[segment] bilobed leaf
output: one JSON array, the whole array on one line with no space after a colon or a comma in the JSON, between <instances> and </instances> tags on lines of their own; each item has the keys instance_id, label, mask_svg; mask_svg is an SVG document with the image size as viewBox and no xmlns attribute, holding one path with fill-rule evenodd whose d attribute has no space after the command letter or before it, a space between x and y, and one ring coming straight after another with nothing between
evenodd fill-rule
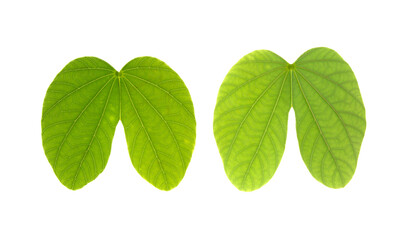
<instances>
[{"instance_id":1,"label":"bilobed leaf","mask_svg":"<svg viewBox=\"0 0 395 240\"><path fill-rule=\"evenodd\" d=\"M293 99L299 145L302 157L311 174L319 181L329 187L338 188L344 187L351 179L355 171L359 153L366 126L365 109L356 79L349 65L333 50L326 48L314 48L305 53L294 63L293 78Z\"/></svg>"},{"instance_id":2,"label":"bilobed leaf","mask_svg":"<svg viewBox=\"0 0 395 240\"><path fill-rule=\"evenodd\" d=\"M344 187L351 179L355 171L358 155L366 127L365 110L356 79L349 65L333 50L326 48L316 48L308 51L304 54L293 64L289 64L273 53L265 50L256 51L245 56L232 68L226 77L220 89L214 115L214 133L227 175L233 184L242 191L251 191L257 189L267 182L273 175L281 159L285 146L288 113L292 105L295 110L298 139L302 157L312 175L326 186L334 188Z\"/></svg>"},{"instance_id":3,"label":"bilobed leaf","mask_svg":"<svg viewBox=\"0 0 395 240\"><path fill-rule=\"evenodd\" d=\"M83 57L71 62L58 74L50 86L44 100L42 119L42 140L45 153L56 175L63 185L74 190L82 187L94 179L102 172L106 165L110 154L112 140L119 117L119 87L116 72L109 64L97 58L91 57Z\"/></svg>"},{"instance_id":4,"label":"bilobed leaf","mask_svg":"<svg viewBox=\"0 0 395 240\"><path fill-rule=\"evenodd\" d=\"M228 73L219 91L214 116L214 133L223 162L226 173L231 182L239 189L245 191L251 191L259 188L271 179L278 166L284 151L287 131L288 112L291 106L290 90L291 92L290 75L287 68L288 63L276 54L265 50L260 50L251 53L243 57Z\"/></svg>"},{"instance_id":5,"label":"bilobed leaf","mask_svg":"<svg viewBox=\"0 0 395 240\"><path fill-rule=\"evenodd\" d=\"M195 132L196 126L193 107L190 95L185 85L178 75L162 61L151 57L143 57L130 61L119 73L103 60L92 57L84 57L72 61L58 74L48 90L44 102L42 120L42 132L43 146L47 157L56 175L65 186L74 190L82 187L94 179L104 170L110 154L111 145L117 123L121 119L124 126L131 159L134 166L141 175L156 187L163 190L169 190L177 186L182 179L190 161L195 141Z\"/></svg>"},{"instance_id":6,"label":"bilobed leaf","mask_svg":"<svg viewBox=\"0 0 395 240\"><path fill-rule=\"evenodd\" d=\"M163 62L157 59L149 57L142 57L130 61L120 72L122 83L121 121L124 126L130 156L133 164L141 176L158 188L164 190L169 190L177 186L183 177L191 158L196 136L196 125L192 101L187 88L179 76Z\"/></svg>"}]
</instances>

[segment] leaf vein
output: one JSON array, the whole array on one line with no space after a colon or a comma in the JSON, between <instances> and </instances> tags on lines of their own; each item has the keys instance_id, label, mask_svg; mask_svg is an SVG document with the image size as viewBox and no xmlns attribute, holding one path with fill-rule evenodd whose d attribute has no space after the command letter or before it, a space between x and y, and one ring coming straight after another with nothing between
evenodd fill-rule
<instances>
[{"instance_id":1,"label":"leaf vein","mask_svg":"<svg viewBox=\"0 0 395 240\"><path fill-rule=\"evenodd\" d=\"M340 178L341 178L342 184L344 187L344 180L339 168L337 161L328 143L326 138L323 133L321 128L315 115L311 108L311 106L301 86L301 84L298 77L297 78L297 74L295 74L295 78L297 81L300 89L312 116L321 135L326 145L329 152L333 159L336 166L336 168L339 173Z\"/></svg>"}]
</instances>

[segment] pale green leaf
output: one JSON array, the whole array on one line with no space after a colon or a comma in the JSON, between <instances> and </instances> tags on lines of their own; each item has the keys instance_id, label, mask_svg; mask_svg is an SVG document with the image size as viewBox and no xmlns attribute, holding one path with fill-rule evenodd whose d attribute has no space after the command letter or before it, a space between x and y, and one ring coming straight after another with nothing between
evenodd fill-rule
<instances>
[{"instance_id":1,"label":"pale green leaf","mask_svg":"<svg viewBox=\"0 0 395 240\"><path fill-rule=\"evenodd\" d=\"M245 191L251 191L259 188L271 179L278 166L284 151L287 129L288 113L291 106L290 86L290 75L287 69L288 63L277 55L269 51L261 50L250 53L243 57L228 73L219 91L214 116L214 134L224 165L226 173L231 182L239 189Z\"/></svg>"},{"instance_id":2,"label":"pale green leaf","mask_svg":"<svg viewBox=\"0 0 395 240\"><path fill-rule=\"evenodd\" d=\"M289 64L272 52L264 50L256 51L245 56L232 68L226 77L219 91L214 117L214 133L227 175L233 184L242 191L251 191L260 187L272 177L281 159L285 145L288 113L291 105L295 108L298 138L302 157L313 176L327 186L334 188L344 187L351 179L355 171L359 151L366 127L365 112L357 82L353 73L347 63L334 51L326 48L316 48L305 53L293 64Z\"/></svg>"},{"instance_id":3,"label":"pale green leaf","mask_svg":"<svg viewBox=\"0 0 395 240\"><path fill-rule=\"evenodd\" d=\"M351 180L356 168L359 153L366 126L365 111L357 81L349 65L333 50L326 48L315 48L306 52L295 62L293 71L293 103L295 111L298 140L301 154L306 165L313 176L328 187L337 188L343 187Z\"/></svg>"},{"instance_id":4,"label":"pale green leaf","mask_svg":"<svg viewBox=\"0 0 395 240\"><path fill-rule=\"evenodd\" d=\"M131 159L134 166L141 175L156 187L163 190L169 190L177 186L182 179L191 158L196 136L195 130L196 126L192 102L186 86L177 74L164 63L157 59L149 57L138 58L129 62L119 73L107 63L97 58L86 57L72 61L59 73L49 88L44 101L42 120L42 136L45 153L59 180L67 187L74 190L82 187L97 177L103 170L109 158L112 140L117 123L121 119L124 126Z\"/></svg>"}]
</instances>

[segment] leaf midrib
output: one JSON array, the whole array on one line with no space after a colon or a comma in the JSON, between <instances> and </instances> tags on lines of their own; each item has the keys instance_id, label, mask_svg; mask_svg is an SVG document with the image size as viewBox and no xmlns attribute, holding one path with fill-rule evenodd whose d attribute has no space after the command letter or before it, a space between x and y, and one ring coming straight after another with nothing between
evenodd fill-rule
<instances>
[{"instance_id":1,"label":"leaf midrib","mask_svg":"<svg viewBox=\"0 0 395 240\"><path fill-rule=\"evenodd\" d=\"M331 148L330 147L325 136L322 131L320 124L319 124L317 119L306 96L301 85L299 80L297 76L297 74L295 74L295 78L297 82L299 87L308 107L313 118L315 122L320 134L326 145L328 150L331 155L336 167L337 172L338 171L343 187L344 185L344 179L342 173L340 172L337 160L334 155ZM320 180L324 181L323 178ZM321 164L321 168L322 166L324 164Z\"/></svg>"},{"instance_id":2,"label":"leaf midrib","mask_svg":"<svg viewBox=\"0 0 395 240\"><path fill-rule=\"evenodd\" d=\"M174 100L181 106L184 108L184 109L193 120L195 121L195 119L193 113L179 100L175 96L165 89L161 87L157 84L151 82L145 79L135 75L124 72L124 74L131 76L134 78L144 82L145 83L155 87L159 89L163 92L164 92ZM124 69L123 71L125 71Z\"/></svg>"},{"instance_id":3,"label":"leaf midrib","mask_svg":"<svg viewBox=\"0 0 395 240\"><path fill-rule=\"evenodd\" d=\"M216 108L218 108L219 107L221 103L225 102L225 100L243 87L260 78L269 74L277 71L284 68L284 66L279 66L281 67L277 67L270 70L262 73L251 78L239 85L230 91L223 97L219 100L218 100L216 104Z\"/></svg>"},{"instance_id":4,"label":"leaf midrib","mask_svg":"<svg viewBox=\"0 0 395 240\"><path fill-rule=\"evenodd\" d=\"M353 151L354 158L357 159L357 156L355 148L348 130L343 119L338 112L333 106L322 94L305 76L301 73L299 71L295 70L297 74L298 74L312 87L319 96L323 99L326 104L330 106L330 107L334 112L337 116L341 122L343 127L345 130L349 141Z\"/></svg>"},{"instance_id":5,"label":"leaf midrib","mask_svg":"<svg viewBox=\"0 0 395 240\"><path fill-rule=\"evenodd\" d=\"M230 155L231 152L236 139L238 136L239 132L245 121L256 104L265 94L280 78L280 76L287 72L285 71L281 73L270 83L270 85L266 88L262 92L256 99L249 109L247 113L245 115L243 119L240 123L237 130L235 135L233 138L227 154L226 158L223 158L227 160L226 161L225 165L226 165L229 159Z\"/></svg>"},{"instance_id":6,"label":"leaf midrib","mask_svg":"<svg viewBox=\"0 0 395 240\"><path fill-rule=\"evenodd\" d=\"M140 95L155 112L165 124L169 131L175 144L176 144L180 158L181 158L183 169L185 172L186 168L186 164L180 147L176 138L175 137L173 129L170 127L167 121L163 116L152 104L145 96L145 95L141 93L141 92L130 80L125 77L123 77Z\"/></svg>"},{"instance_id":7,"label":"leaf midrib","mask_svg":"<svg viewBox=\"0 0 395 240\"><path fill-rule=\"evenodd\" d=\"M165 183L167 188L169 188L169 185L166 173L163 168L161 161L158 156L157 151L155 147L147 130L142 120L140 115L135 106L129 90L126 85L125 81L123 81L123 83L128 94L129 98L130 101L135 112L144 131L151 146L152 150L153 150L159 166L163 176L164 176L164 181Z\"/></svg>"},{"instance_id":8,"label":"leaf midrib","mask_svg":"<svg viewBox=\"0 0 395 240\"><path fill-rule=\"evenodd\" d=\"M296 67L311 73L315 75L332 83L341 89L346 93L351 96L354 100L364 108L364 106L360 99L355 96L348 91L341 85L337 83L328 77L310 69L303 67L298 66ZM342 73L350 73L350 71L342 71L344 72L339 72Z\"/></svg>"},{"instance_id":9,"label":"leaf midrib","mask_svg":"<svg viewBox=\"0 0 395 240\"><path fill-rule=\"evenodd\" d=\"M244 189L244 186L246 178L249 173L251 167L259 151L264 138L270 125L275 111L276 111L280 97L281 97L284 85L287 79L288 74L289 70L285 75L281 88L277 97L276 102L274 106L268 121L260 139L260 141L251 160L250 161L249 165L243 177L243 179L241 185L241 189ZM264 177L262 174L262 178L264 182Z\"/></svg>"},{"instance_id":10,"label":"leaf midrib","mask_svg":"<svg viewBox=\"0 0 395 240\"><path fill-rule=\"evenodd\" d=\"M90 105L97 97L107 85L113 78L114 77L110 78L96 94L88 103L80 113L74 121L72 125L70 127L68 131L64 137L60 145L55 158L53 166L54 171L56 172L56 165L60 155L61 150L64 144L68 137L75 125L82 115Z\"/></svg>"},{"instance_id":11,"label":"leaf midrib","mask_svg":"<svg viewBox=\"0 0 395 240\"><path fill-rule=\"evenodd\" d=\"M114 78L111 88L107 97L107 99L101 115L101 116L93 134L89 144L82 158L78 167L72 183L72 189L74 189L75 185L77 179L83 163L86 158L87 154L88 153L95 138L98 130L101 124L103 117L104 116L108 105L109 99L110 99L116 78L114 77L112 78ZM94 160L93 162L95 162ZM96 170L97 172L97 169Z\"/></svg>"},{"instance_id":12,"label":"leaf midrib","mask_svg":"<svg viewBox=\"0 0 395 240\"><path fill-rule=\"evenodd\" d=\"M85 87L101 79L109 76L113 74L107 74L103 76L101 76L80 86L72 91L68 93L64 96L61 98L50 107L43 113L42 120L43 121L48 113L56 106L62 102L64 100L80 90ZM110 77L110 79L109 82L111 79ZM56 83L55 81L54 83Z\"/></svg>"}]
</instances>

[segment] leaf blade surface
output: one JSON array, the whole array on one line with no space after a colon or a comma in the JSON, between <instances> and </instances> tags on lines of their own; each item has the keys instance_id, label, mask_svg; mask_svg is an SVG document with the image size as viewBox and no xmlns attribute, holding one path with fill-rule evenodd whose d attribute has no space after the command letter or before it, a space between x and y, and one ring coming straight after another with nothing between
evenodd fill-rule
<instances>
[{"instance_id":1,"label":"leaf blade surface","mask_svg":"<svg viewBox=\"0 0 395 240\"><path fill-rule=\"evenodd\" d=\"M348 64L333 50L326 48L314 48L303 54L295 63L295 77L293 83L293 97L298 139L302 157L311 174L319 181L330 188L340 188L345 186L351 179L355 171L358 157L366 126L365 109L355 76Z\"/></svg>"},{"instance_id":2,"label":"leaf blade surface","mask_svg":"<svg viewBox=\"0 0 395 240\"><path fill-rule=\"evenodd\" d=\"M284 151L287 128L288 113L291 106L290 96L291 86L289 80L290 76L287 69L288 63L276 54L266 50L259 50L246 55L230 70L220 88L214 113L214 134L224 165L225 171L229 179L241 191L251 191L259 188L270 180L277 168Z\"/></svg>"},{"instance_id":3,"label":"leaf blade surface","mask_svg":"<svg viewBox=\"0 0 395 240\"><path fill-rule=\"evenodd\" d=\"M121 120L124 127L130 156L133 165L140 175L154 186L162 190L169 190L177 186L184 176L190 161L194 147L196 135L196 123L192 101L189 92L181 78L169 67L163 62L155 58L149 57L141 57L131 61L120 71L121 79Z\"/></svg>"},{"instance_id":4,"label":"leaf blade surface","mask_svg":"<svg viewBox=\"0 0 395 240\"><path fill-rule=\"evenodd\" d=\"M43 105L42 124L42 140L45 153L56 175L63 185L73 190L79 189L97 177L103 170L107 163L111 148L111 144L119 114L119 104L115 104L119 97L117 93L116 72L110 65L100 59L92 57L84 57L72 61L58 74L48 89Z\"/></svg>"}]
</instances>

